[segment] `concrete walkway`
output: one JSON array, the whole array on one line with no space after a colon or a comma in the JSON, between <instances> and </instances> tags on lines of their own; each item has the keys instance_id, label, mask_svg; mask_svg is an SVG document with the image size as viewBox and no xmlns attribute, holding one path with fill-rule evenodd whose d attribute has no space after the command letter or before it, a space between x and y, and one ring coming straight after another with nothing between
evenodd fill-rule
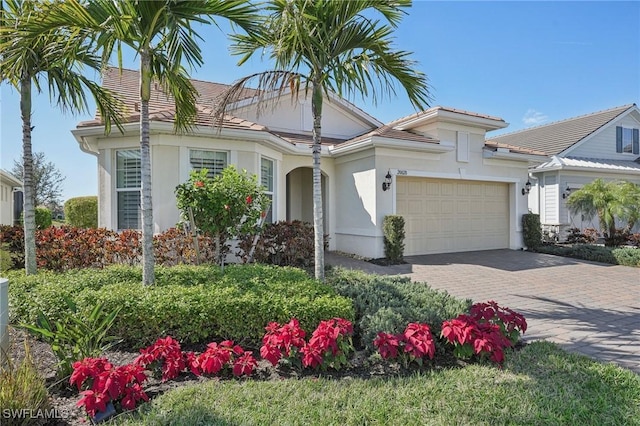
<instances>
[{"instance_id":1,"label":"concrete walkway","mask_svg":"<svg viewBox=\"0 0 640 426\"><path fill-rule=\"evenodd\" d=\"M407 264L384 267L333 253L326 253L326 263L386 275L409 275L413 281L426 282L434 288L446 290L453 295L479 302L493 300L524 314L529 327L524 337L527 341L543 339L558 343L567 350L577 352L604 362L612 362L640 374L640 269L596 263L542 254L509 250L483 251L406 257Z\"/></svg>"}]
</instances>

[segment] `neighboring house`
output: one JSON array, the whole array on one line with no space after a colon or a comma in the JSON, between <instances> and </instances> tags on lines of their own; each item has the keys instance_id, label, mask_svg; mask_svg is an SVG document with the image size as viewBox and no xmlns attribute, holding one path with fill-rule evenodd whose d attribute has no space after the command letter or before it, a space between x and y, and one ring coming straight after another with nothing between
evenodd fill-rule
<instances>
[{"instance_id":1,"label":"neighboring house","mask_svg":"<svg viewBox=\"0 0 640 426\"><path fill-rule=\"evenodd\" d=\"M521 193L530 163L545 160L537 151L509 146L485 144L485 132L508 126L501 118L443 107L435 107L385 125L347 101L330 94L324 102L322 160L325 232L329 234L329 248L369 257L384 256L382 225L384 215L402 214L406 221L406 255L489 249L522 248L521 215L527 212L527 200ZM176 185L187 180L191 169L207 168L215 175L230 163L257 175L273 200L269 221L294 220L312 221L312 120L309 100L284 97L274 107L262 108L250 97L233 105L220 128L214 128L211 113L217 97L228 86L193 80L199 93L197 122L188 134L173 134L174 105L158 87L154 85L150 111L154 230L160 232L175 225L179 218L174 192ZM140 227L139 196L140 191L138 73L134 71L110 69L104 74L103 85L120 93L127 115L124 135L116 130L106 137L100 119L80 123L73 132L82 150L98 157L99 225L113 229L136 228Z\"/></svg>"},{"instance_id":2,"label":"neighboring house","mask_svg":"<svg viewBox=\"0 0 640 426\"><path fill-rule=\"evenodd\" d=\"M640 118L640 111L634 103L622 106L490 138L488 144L498 144L502 143L544 152L550 157L547 161L530 168L531 182L532 186L529 195L529 207L533 213L539 213L544 230L552 237L563 239L568 228L575 227L582 229L591 227L599 230L598 218L594 218L590 220L581 214L573 215L567 209L566 198L572 192L597 178L608 180L625 180L640 184L640 144L639 140Z\"/></svg>"},{"instance_id":3,"label":"neighboring house","mask_svg":"<svg viewBox=\"0 0 640 426\"><path fill-rule=\"evenodd\" d=\"M0 169L0 225L13 225L18 222L22 211L22 189L23 183L7 172Z\"/></svg>"}]
</instances>

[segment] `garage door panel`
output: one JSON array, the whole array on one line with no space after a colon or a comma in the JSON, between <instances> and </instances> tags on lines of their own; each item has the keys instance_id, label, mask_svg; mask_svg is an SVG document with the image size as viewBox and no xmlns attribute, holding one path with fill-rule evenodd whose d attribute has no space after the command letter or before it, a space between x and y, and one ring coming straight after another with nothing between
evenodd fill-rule
<instances>
[{"instance_id":1,"label":"garage door panel","mask_svg":"<svg viewBox=\"0 0 640 426\"><path fill-rule=\"evenodd\" d=\"M508 247L509 234L508 185L503 183L405 177L397 177L397 212L404 217L407 224L405 250L406 255L503 248Z\"/></svg>"}]
</instances>

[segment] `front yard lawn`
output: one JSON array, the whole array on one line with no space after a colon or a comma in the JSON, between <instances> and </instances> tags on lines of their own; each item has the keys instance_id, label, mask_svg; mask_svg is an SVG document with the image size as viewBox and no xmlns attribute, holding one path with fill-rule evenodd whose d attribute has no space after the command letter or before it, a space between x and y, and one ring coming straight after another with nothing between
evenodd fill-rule
<instances>
[{"instance_id":1,"label":"front yard lawn","mask_svg":"<svg viewBox=\"0 0 640 426\"><path fill-rule=\"evenodd\" d=\"M357 378L311 378L270 381L243 380L239 381L211 381L190 385L167 392L141 408L137 414L123 414L116 420L116 424L133 425L255 425L276 424L299 425L361 425L366 424L393 425L499 425L503 424L568 425L640 425L640 376L618 367L599 363L583 356L567 353L552 343L536 342L509 356L502 369L492 365L470 365L464 368L420 371L404 377Z\"/></svg>"}]
</instances>

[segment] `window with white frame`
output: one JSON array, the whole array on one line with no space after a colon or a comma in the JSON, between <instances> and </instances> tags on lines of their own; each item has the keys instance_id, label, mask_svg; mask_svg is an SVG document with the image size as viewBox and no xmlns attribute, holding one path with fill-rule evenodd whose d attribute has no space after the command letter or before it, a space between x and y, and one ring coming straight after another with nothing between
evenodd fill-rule
<instances>
[{"instance_id":1,"label":"window with white frame","mask_svg":"<svg viewBox=\"0 0 640 426\"><path fill-rule=\"evenodd\" d=\"M116 151L116 182L117 204L117 229L141 229L141 223L140 205L141 199L141 158L139 149L132 149L130 150L120 150Z\"/></svg>"},{"instance_id":2,"label":"window with white frame","mask_svg":"<svg viewBox=\"0 0 640 426\"><path fill-rule=\"evenodd\" d=\"M222 170L228 165L228 153L223 151L214 151L190 149L189 159L192 169L196 170L207 169L209 178L212 178L222 173Z\"/></svg>"},{"instance_id":3,"label":"window with white frame","mask_svg":"<svg viewBox=\"0 0 640 426\"><path fill-rule=\"evenodd\" d=\"M640 133L639 129L622 127L618 126L616 129L616 152L621 153L625 153L637 155L640 154Z\"/></svg>"},{"instance_id":4,"label":"window with white frame","mask_svg":"<svg viewBox=\"0 0 640 426\"><path fill-rule=\"evenodd\" d=\"M271 203L265 218L265 223L273 223L273 212L274 208L273 204L274 196L273 198L274 190L274 161L270 159L262 157L261 160L260 177L262 186L264 186L266 190L265 193L269 199Z\"/></svg>"}]
</instances>

